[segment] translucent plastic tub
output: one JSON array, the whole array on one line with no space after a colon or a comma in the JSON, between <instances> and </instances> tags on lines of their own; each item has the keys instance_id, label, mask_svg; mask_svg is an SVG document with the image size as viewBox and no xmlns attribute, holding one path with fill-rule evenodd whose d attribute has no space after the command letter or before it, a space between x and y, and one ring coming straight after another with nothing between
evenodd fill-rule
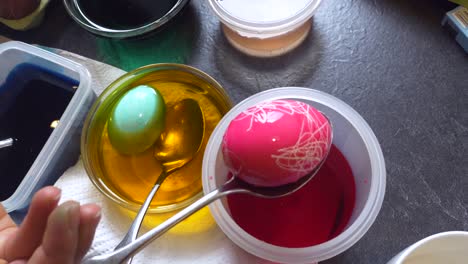
<instances>
[{"instance_id":1,"label":"translucent plastic tub","mask_svg":"<svg viewBox=\"0 0 468 264\"><path fill-rule=\"evenodd\" d=\"M70 89L75 89L69 102L59 119L50 126L54 128L39 153L14 191L12 195L2 201L3 206L10 212L27 207L33 194L40 188L53 183L65 170L76 162L79 156L80 144L80 138L83 121L90 106L94 102L95 95L91 88L91 75L85 67L70 60L40 48L20 42L11 41L0 45L0 100L5 101L0 107L0 111L8 112L8 105L14 103L21 91L17 91L19 86L4 85L12 72L18 73L19 69L25 69L29 71L15 80L27 80L32 69L40 69L38 76L45 73L49 75L68 80L76 84ZM12 176L4 171L0 171L1 179L5 184ZM59 104L52 100L43 100L42 105ZM13 124L0 124L0 128L6 129ZM26 128L34 131L35 127ZM38 113L43 109L37 108Z\"/></svg>"},{"instance_id":2,"label":"translucent plastic tub","mask_svg":"<svg viewBox=\"0 0 468 264\"><path fill-rule=\"evenodd\" d=\"M333 142L348 160L354 174L356 187L356 203L350 220L344 231L336 237L324 243L314 246L299 248L290 248L275 246L259 240L249 234L237 225L230 215L226 199L219 200L210 205L210 209L217 223L225 234L235 243L248 252L261 258L280 263L312 263L322 261L333 257L345 251L357 242L367 231L373 223L380 210L385 193L386 175L384 158L379 144L372 130L361 116L349 106L337 98L322 92L306 88L289 87L268 90L252 96L235 106L220 122L211 137L206 149L203 166L203 187L206 194L225 182L228 171L224 163L221 150L222 138L231 120L244 110L263 101L281 99L291 99L303 101L313 106L324 113L332 121L334 134Z\"/></svg>"},{"instance_id":3,"label":"translucent plastic tub","mask_svg":"<svg viewBox=\"0 0 468 264\"><path fill-rule=\"evenodd\" d=\"M309 34L312 24L311 18L315 13L322 0L296 0L292 1L274 0L225 0L221 1L217 0L209 0L210 7L222 23L222 29L227 39L235 48L244 53L252 56L263 57L268 57L279 56L292 50L301 44Z\"/></svg>"}]
</instances>

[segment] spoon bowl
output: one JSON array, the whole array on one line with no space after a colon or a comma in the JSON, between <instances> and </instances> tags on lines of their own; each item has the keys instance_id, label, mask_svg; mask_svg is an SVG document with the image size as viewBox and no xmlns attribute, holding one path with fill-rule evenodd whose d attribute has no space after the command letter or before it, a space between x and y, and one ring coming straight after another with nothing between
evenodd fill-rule
<instances>
[{"instance_id":1,"label":"spoon bowl","mask_svg":"<svg viewBox=\"0 0 468 264\"><path fill-rule=\"evenodd\" d=\"M196 153L200 150L204 134L204 125L203 114L200 107L196 101L192 99L185 99L169 107L170 108L166 114L166 121L165 128L155 146L154 151L154 155L157 160L161 161L166 173L173 170L181 167L191 160Z\"/></svg>"}]
</instances>

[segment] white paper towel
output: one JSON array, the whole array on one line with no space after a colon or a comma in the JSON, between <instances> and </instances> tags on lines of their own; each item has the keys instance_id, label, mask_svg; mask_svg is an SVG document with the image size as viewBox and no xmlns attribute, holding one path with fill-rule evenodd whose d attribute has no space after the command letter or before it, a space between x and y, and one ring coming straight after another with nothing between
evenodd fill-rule
<instances>
[{"instance_id":1,"label":"white paper towel","mask_svg":"<svg viewBox=\"0 0 468 264\"><path fill-rule=\"evenodd\" d=\"M208 208L204 209L186 220L159 238L134 257L133 263L235 263L256 263L263 262L239 248L227 238L217 226L210 214ZM97 230L92 246L87 256L93 256L112 251L124 236L135 214L118 206L100 193L94 186L88 177L80 158L76 165L65 172L55 185L62 189L62 202L68 200L78 200L81 204L90 203L96 203L102 207L102 218ZM161 215L149 215L140 233L146 232L148 228L168 217L168 213Z\"/></svg>"}]
</instances>

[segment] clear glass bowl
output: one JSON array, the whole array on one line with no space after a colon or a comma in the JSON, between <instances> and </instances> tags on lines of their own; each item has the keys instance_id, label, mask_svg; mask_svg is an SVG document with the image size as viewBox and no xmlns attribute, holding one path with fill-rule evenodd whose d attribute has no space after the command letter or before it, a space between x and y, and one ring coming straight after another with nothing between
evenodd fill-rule
<instances>
[{"instance_id":1,"label":"clear glass bowl","mask_svg":"<svg viewBox=\"0 0 468 264\"><path fill-rule=\"evenodd\" d=\"M152 148L144 153L131 156L118 153L108 141L106 124L112 108L119 98L133 87L144 84L153 86L162 94L166 104L187 98L191 98L197 101L201 106L205 122L205 131L201 149L190 162L170 175L165 181L158 192L151 205L149 212L166 212L183 208L202 194L201 172L204 150L212 131L225 113L231 108L232 103L225 91L215 80L203 72L190 66L175 64L155 64L142 67L123 75L107 87L98 98L90 110L84 124L81 142L81 150L84 166L91 180L100 192L113 201L128 209L137 211L140 207L161 172L161 165L154 157Z\"/></svg>"},{"instance_id":2,"label":"clear glass bowl","mask_svg":"<svg viewBox=\"0 0 468 264\"><path fill-rule=\"evenodd\" d=\"M63 0L65 8L68 13L75 22L80 26L86 30L94 34L101 36L120 39L131 38L147 35L147 33L154 31L164 26L168 22L178 15L184 8L188 4L189 0L178 0L172 9L168 11L165 15L160 18L145 25L138 27L130 29L115 29L104 27L95 23L87 18L80 9L77 0Z\"/></svg>"}]
</instances>

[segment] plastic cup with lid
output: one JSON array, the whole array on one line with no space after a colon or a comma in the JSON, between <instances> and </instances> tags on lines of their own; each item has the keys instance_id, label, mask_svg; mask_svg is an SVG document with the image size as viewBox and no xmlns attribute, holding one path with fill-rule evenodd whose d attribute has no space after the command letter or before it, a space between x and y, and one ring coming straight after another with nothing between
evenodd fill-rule
<instances>
[{"instance_id":1,"label":"plastic cup with lid","mask_svg":"<svg viewBox=\"0 0 468 264\"><path fill-rule=\"evenodd\" d=\"M249 55L260 57L271 57L281 55L292 50L301 44L306 38L309 33L312 24L311 19L320 4L321 0L296 0L292 1L276 0L209 0L210 6L221 22L223 31L228 41L238 50Z\"/></svg>"}]
</instances>

